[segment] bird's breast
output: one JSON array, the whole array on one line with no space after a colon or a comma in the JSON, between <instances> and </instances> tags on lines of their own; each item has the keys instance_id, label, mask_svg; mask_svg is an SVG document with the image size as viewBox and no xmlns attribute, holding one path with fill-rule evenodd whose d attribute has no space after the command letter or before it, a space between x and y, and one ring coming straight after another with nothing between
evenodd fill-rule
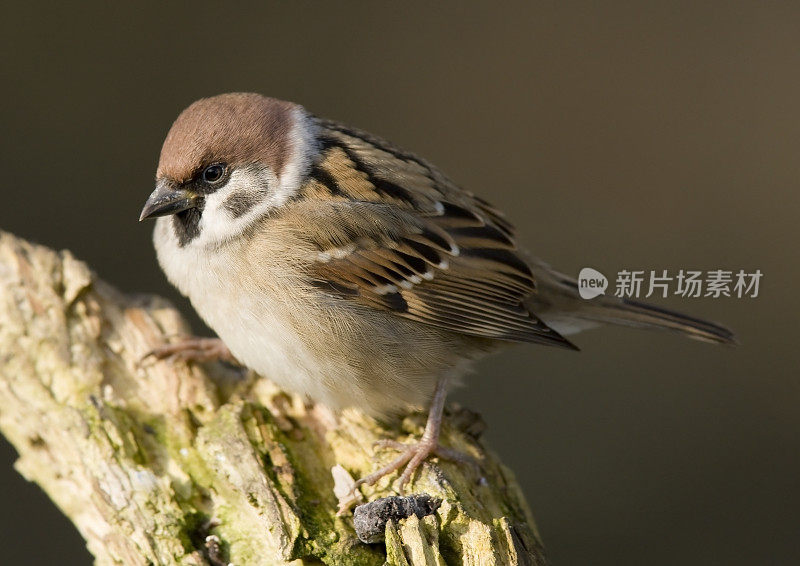
<instances>
[{"instance_id":1,"label":"bird's breast","mask_svg":"<svg viewBox=\"0 0 800 566\"><path fill-rule=\"evenodd\" d=\"M279 250L266 250L262 245L257 252L235 247L195 250L192 246L180 247L168 236L170 226L160 223L155 239L160 264L171 282L190 299L198 314L223 341L240 362L286 389L301 393L334 409L349 406L357 406L374 414L386 414L412 406L424 406L432 391L436 378L443 373L461 374L466 367L463 362L474 357L472 339L465 338L326 294L311 286L299 275L296 262L281 257Z\"/></svg>"}]
</instances>

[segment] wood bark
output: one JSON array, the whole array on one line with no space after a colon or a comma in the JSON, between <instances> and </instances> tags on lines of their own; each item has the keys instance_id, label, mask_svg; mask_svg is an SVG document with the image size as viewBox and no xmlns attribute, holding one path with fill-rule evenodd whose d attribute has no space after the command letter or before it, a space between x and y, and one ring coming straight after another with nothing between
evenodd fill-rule
<instances>
[{"instance_id":1,"label":"wood bark","mask_svg":"<svg viewBox=\"0 0 800 566\"><path fill-rule=\"evenodd\" d=\"M177 311L160 297L120 293L67 251L57 252L0 232L0 429L20 454L15 467L27 479L38 484L79 530L98 565L340 564L345 565L546 564L531 514L513 475L479 442L480 419L468 411L449 407L443 431L443 443L480 459L480 469L433 459L419 469L408 492L429 494L442 502L433 515L388 521L384 541L364 545L355 535L351 512L338 516L331 467L338 464L358 478L395 454L372 449L377 439L409 440L422 434L424 415L409 415L397 423L383 424L352 410L337 415L278 389L268 380L232 366L141 360L150 349L189 330ZM392 495L393 476L361 491L366 501Z\"/></svg>"}]
</instances>

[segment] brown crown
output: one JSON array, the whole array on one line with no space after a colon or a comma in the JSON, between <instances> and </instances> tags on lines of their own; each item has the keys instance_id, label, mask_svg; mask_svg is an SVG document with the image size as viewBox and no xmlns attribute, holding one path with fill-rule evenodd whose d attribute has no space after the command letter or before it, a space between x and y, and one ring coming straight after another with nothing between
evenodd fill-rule
<instances>
[{"instance_id":1,"label":"brown crown","mask_svg":"<svg viewBox=\"0 0 800 566\"><path fill-rule=\"evenodd\" d=\"M267 164L276 174L280 174L291 152L290 139L295 104L252 93L229 93L199 100L193 103L180 114L169 131L162 148L156 178L168 178L178 182L187 181L200 169L214 162L225 162L232 166L253 163Z\"/></svg>"}]
</instances>

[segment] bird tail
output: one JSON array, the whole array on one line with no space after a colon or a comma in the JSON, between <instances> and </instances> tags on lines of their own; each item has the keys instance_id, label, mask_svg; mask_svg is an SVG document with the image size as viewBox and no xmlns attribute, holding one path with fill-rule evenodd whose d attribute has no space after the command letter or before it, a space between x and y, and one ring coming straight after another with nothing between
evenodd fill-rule
<instances>
[{"instance_id":1,"label":"bird tail","mask_svg":"<svg viewBox=\"0 0 800 566\"><path fill-rule=\"evenodd\" d=\"M738 344L734 332L722 325L654 305L628 299L610 299L602 298L597 304L583 308L577 314L582 318L595 321L636 327L668 329L682 333L690 338L706 342L726 344Z\"/></svg>"},{"instance_id":2,"label":"bird tail","mask_svg":"<svg viewBox=\"0 0 800 566\"><path fill-rule=\"evenodd\" d=\"M540 283L539 292L531 298L531 307L543 321L561 333L569 335L577 331L604 323L643 328L664 329L680 332L690 338L711 343L732 344L738 343L733 332L725 326L654 305L625 298L604 295L591 299L583 299L579 296L577 281L567 276L552 270L544 264L537 264L536 274Z\"/></svg>"}]
</instances>

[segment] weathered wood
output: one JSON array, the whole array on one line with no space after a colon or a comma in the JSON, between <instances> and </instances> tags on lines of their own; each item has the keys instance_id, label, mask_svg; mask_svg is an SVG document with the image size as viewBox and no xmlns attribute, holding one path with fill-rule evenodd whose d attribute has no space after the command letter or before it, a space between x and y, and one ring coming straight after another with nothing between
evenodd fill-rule
<instances>
[{"instance_id":1,"label":"weathered wood","mask_svg":"<svg viewBox=\"0 0 800 566\"><path fill-rule=\"evenodd\" d=\"M394 454L373 452L373 443L380 438L407 439L422 432L423 416L414 414L393 425L381 424L352 410L335 417L322 407L305 404L300 398L280 391L270 381L219 363L201 366L142 360L144 354L167 338L189 332L179 314L162 298L123 294L101 280L67 251L57 252L0 233L0 429L18 451L17 471L39 485L80 531L98 565L179 564L371 564L545 564L545 560L530 512L512 474L481 446L467 411L449 410L442 442L483 460L480 469L434 460L423 466L410 485L410 493L427 493L443 501L435 514L419 519L415 516L388 524L385 543L367 545L356 539L350 513L338 516L330 468L338 462L358 478ZM393 477L361 490L368 501L391 494Z\"/></svg>"}]
</instances>

